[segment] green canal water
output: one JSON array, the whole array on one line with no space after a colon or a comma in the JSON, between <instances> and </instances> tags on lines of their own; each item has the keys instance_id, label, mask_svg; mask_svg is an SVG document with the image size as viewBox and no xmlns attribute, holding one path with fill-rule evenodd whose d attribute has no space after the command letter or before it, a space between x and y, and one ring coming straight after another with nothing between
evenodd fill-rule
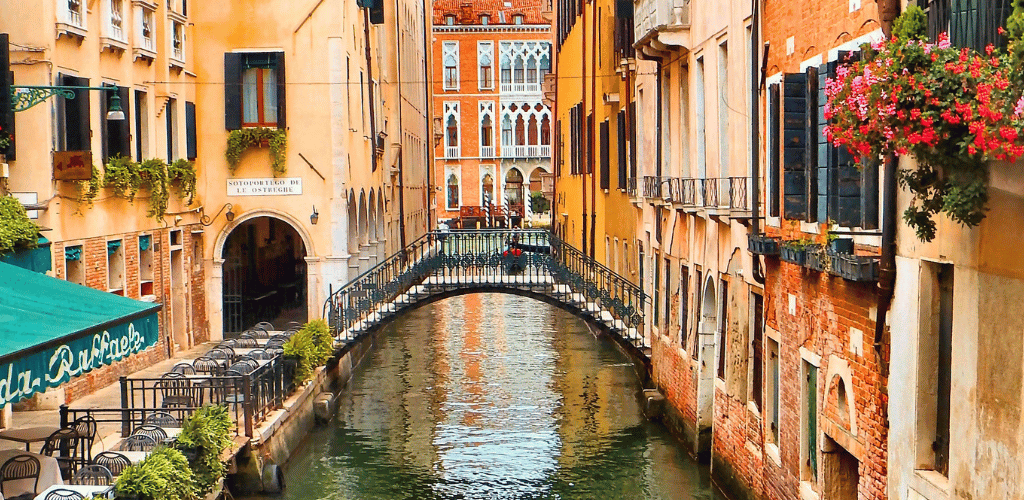
<instances>
[{"instance_id":1,"label":"green canal water","mask_svg":"<svg viewBox=\"0 0 1024 500\"><path fill-rule=\"evenodd\" d=\"M640 386L631 363L607 340L593 337L581 320L548 304L512 295L482 294L451 298L410 312L389 326L343 392L336 418L329 425L315 429L285 467L286 489L282 499L724 499L711 485L706 467L695 464L661 425L649 423L642 415L638 397Z\"/></svg>"}]
</instances>

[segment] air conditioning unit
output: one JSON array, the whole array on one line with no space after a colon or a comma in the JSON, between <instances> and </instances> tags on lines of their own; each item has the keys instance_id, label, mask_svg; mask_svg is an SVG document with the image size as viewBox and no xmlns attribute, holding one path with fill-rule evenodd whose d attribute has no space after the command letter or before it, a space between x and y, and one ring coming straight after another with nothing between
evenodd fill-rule
<instances>
[{"instance_id":1,"label":"air conditioning unit","mask_svg":"<svg viewBox=\"0 0 1024 500\"><path fill-rule=\"evenodd\" d=\"M605 105L607 105L620 102L620 98L618 93L604 93L603 96L603 101Z\"/></svg>"}]
</instances>

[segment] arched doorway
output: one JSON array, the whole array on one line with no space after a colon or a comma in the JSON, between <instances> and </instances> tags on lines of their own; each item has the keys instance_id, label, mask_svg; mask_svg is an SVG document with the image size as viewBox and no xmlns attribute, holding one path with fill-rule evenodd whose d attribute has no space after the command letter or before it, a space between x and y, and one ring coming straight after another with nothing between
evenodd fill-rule
<instances>
[{"instance_id":1,"label":"arched doorway","mask_svg":"<svg viewBox=\"0 0 1024 500\"><path fill-rule=\"evenodd\" d=\"M529 188L531 204L531 213L541 214L549 212L551 204L549 199L543 194L543 184L542 179L543 175L549 173L542 167L537 167L531 172L530 177Z\"/></svg>"},{"instance_id":2,"label":"arched doorway","mask_svg":"<svg viewBox=\"0 0 1024 500\"><path fill-rule=\"evenodd\" d=\"M718 327L718 296L716 292L714 279L710 272L704 284L702 296L701 315L698 331L699 335L697 344L700 359L698 381L697 406L697 450L700 455L710 449L712 435L714 400L714 381L716 366L716 334Z\"/></svg>"},{"instance_id":3,"label":"arched doorway","mask_svg":"<svg viewBox=\"0 0 1024 500\"><path fill-rule=\"evenodd\" d=\"M306 322L307 318L307 278L306 261L307 251L302 238L290 224L278 218L269 216L258 216L244 221L231 230L225 241L222 252L223 263L223 332L228 333L239 333L261 321L269 321L280 328L290 321Z\"/></svg>"}]
</instances>

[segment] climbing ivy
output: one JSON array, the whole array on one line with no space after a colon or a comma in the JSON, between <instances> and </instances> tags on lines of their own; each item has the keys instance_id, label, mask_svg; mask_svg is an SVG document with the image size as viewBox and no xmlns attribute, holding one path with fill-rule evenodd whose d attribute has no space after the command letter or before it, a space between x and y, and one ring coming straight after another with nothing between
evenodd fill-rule
<instances>
[{"instance_id":1,"label":"climbing ivy","mask_svg":"<svg viewBox=\"0 0 1024 500\"><path fill-rule=\"evenodd\" d=\"M196 178L193 162L178 160L169 166L163 160L155 158L138 163L124 157L116 156L107 163L102 182L98 181L98 173L94 172L94 180L89 182L89 190L83 197L91 201L100 185L112 188L115 195L133 201L139 189L148 189L150 193L147 215L158 220L167 212L171 182L177 182L180 188L180 199L188 198L188 204L192 203L195 194Z\"/></svg>"},{"instance_id":2,"label":"climbing ivy","mask_svg":"<svg viewBox=\"0 0 1024 500\"><path fill-rule=\"evenodd\" d=\"M138 165L129 158L118 155L109 159L105 167L105 172L103 178L103 186L112 188L115 195L133 201L136 194L142 183L142 179L139 173Z\"/></svg>"},{"instance_id":3,"label":"climbing ivy","mask_svg":"<svg viewBox=\"0 0 1024 500\"><path fill-rule=\"evenodd\" d=\"M251 147L261 147L268 146L270 152L272 169L275 176L283 175L286 171L285 156L287 145L287 133L281 129L261 127L235 130L229 134L225 155L232 175L240 163L242 154Z\"/></svg>"},{"instance_id":4,"label":"climbing ivy","mask_svg":"<svg viewBox=\"0 0 1024 500\"><path fill-rule=\"evenodd\" d=\"M37 244L39 227L28 218L25 208L18 200L11 196L0 196L0 254L5 254L19 248L34 248Z\"/></svg>"},{"instance_id":5,"label":"climbing ivy","mask_svg":"<svg viewBox=\"0 0 1024 500\"><path fill-rule=\"evenodd\" d=\"M148 215L150 217L158 219L163 216L167 208L169 195L168 184L168 174L166 169L166 165L161 159L150 159L138 164L138 168L139 174L142 180L140 187L148 187L150 191Z\"/></svg>"},{"instance_id":6,"label":"climbing ivy","mask_svg":"<svg viewBox=\"0 0 1024 500\"><path fill-rule=\"evenodd\" d=\"M187 198L186 206L193 203L196 190L196 183L197 177L194 162L183 159L179 159L167 166L167 175L169 183L177 185L181 199Z\"/></svg>"}]
</instances>

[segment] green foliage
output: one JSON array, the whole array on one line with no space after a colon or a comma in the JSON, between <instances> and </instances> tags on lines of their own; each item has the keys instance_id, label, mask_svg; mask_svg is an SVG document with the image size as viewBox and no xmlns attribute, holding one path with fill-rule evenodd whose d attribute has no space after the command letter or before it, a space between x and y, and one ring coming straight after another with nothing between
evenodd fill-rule
<instances>
[{"instance_id":1,"label":"green foliage","mask_svg":"<svg viewBox=\"0 0 1024 500\"><path fill-rule=\"evenodd\" d=\"M234 173L240 163L242 154L251 147L261 147L265 141L269 147L273 171L275 176L283 175L286 171L285 156L287 145L287 133L281 129L261 127L256 128L246 128L232 131L229 135L225 155L231 172Z\"/></svg>"},{"instance_id":2,"label":"green foliage","mask_svg":"<svg viewBox=\"0 0 1024 500\"><path fill-rule=\"evenodd\" d=\"M103 178L103 185L112 188L115 195L133 201L135 195L141 186L142 181L137 164L129 158L118 155L111 158L105 166L105 172Z\"/></svg>"},{"instance_id":3,"label":"green foliage","mask_svg":"<svg viewBox=\"0 0 1024 500\"><path fill-rule=\"evenodd\" d=\"M174 448L163 446L156 449L140 463L126 467L115 483L115 489L119 495L134 495L146 500L189 500L197 498L198 492L194 475L182 453Z\"/></svg>"},{"instance_id":4,"label":"green foliage","mask_svg":"<svg viewBox=\"0 0 1024 500\"><path fill-rule=\"evenodd\" d=\"M1024 40L1024 0L1015 0L1013 4L1013 9L1007 20L1007 36L1012 41L1020 41Z\"/></svg>"},{"instance_id":5,"label":"green foliage","mask_svg":"<svg viewBox=\"0 0 1024 500\"><path fill-rule=\"evenodd\" d=\"M92 205L93 201L98 194L102 186L102 177L98 169L94 163L92 166L92 175L90 179L86 181L81 181L77 182L80 195L84 205Z\"/></svg>"},{"instance_id":6,"label":"green foliage","mask_svg":"<svg viewBox=\"0 0 1024 500\"><path fill-rule=\"evenodd\" d=\"M159 159L151 159L144 161L137 166L142 183L139 187L148 187L150 191L149 206L147 216L158 219L162 217L167 208L169 195L168 186L168 177L164 162Z\"/></svg>"},{"instance_id":7,"label":"green foliage","mask_svg":"<svg viewBox=\"0 0 1024 500\"><path fill-rule=\"evenodd\" d=\"M548 199L544 197L541 192L533 192L531 195L532 204L532 208L533 212L538 213L544 213L550 211L550 203Z\"/></svg>"},{"instance_id":8,"label":"green foliage","mask_svg":"<svg viewBox=\"0 0 1024 500\"><path fill-rule=\"evenodd\" d=\"M794 240L782 241L781 246L795 250L806 250L811 247L819 246L815 241L809 238L803 238L798 240Z\"/></svg>"},{"instance_id":9,"label":"green foliage","mask_svg":"<svg viewBox=\"0 0 1024 500\"><path fill-rule=\"evenodd\" d=\"M334 340L330 333L327 323L323 320L315 320L306 324L287 341L283 347L285 356L298 359L298 364L295 371L294 379L297 384L309 379L316 367L325 364L334 352L333 344Z\"/></svg>"},{"instance_id":10,"label":"green foliage","mask_svg":"<svg viewBox=\"0 0 1024 500\"><path fill-rule=\"evenodd\" d=\"M193 449L198 453L191 465L194 472L198 490L204 493L210 491L216 483L224 474L226 469L224 463L220 459L221 453L231 444L230 433L232 423L226 406L205 406L197 410L187 419L182 423L182 430L176 441L176 446L180 449Z\"/></svg>"},{"instance_id":11,"label":"green foliage","mask_svg":"<svg viewBox=\"0 0 1024 500\"><path fill-rule=\"evenodd\" d=\"M181 197L183 200L187 197L186 205L190 205L193 203L196 190L196 183L197 177L195 167L195 162L182 159L178 159L167 167L167 174L169 182L178 186Z\"/></svg>"},{"instance_id":12,"label":"green foliage","mask_svg":"<svg viewBox=\"0 0 1024 500\"><path fill-rule=\"evenodd\" d=\"M918 5L909 5L905 11L894 21L892 34L902 40L925 40L927 37L927 16L923 10Z\"/></svg>"},{"instance_id":13,"label":"green foliage","mask_svg":"<svg viewBox=\"0 0 1024 500\"><path fill-rule=\"evenodd\" d=\"M0 254L5 254L19 248L34 248L37 244L39 231L39 227L28 218L25 208L18 200L11 196L0 196Z\"/></svg>"}]
</instances>

